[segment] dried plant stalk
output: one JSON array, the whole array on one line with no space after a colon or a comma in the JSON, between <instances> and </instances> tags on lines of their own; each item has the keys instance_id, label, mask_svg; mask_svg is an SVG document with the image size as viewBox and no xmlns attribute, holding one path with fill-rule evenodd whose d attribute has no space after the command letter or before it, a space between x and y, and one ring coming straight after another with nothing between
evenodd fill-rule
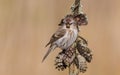
<instances>
[{"instance_id":1,"label":"dried plant stalk","mask_svg":"<svg viewBox=\"0 0 120 75\"><path fill-rule=\"evenodd\" d=\"M57 56L55 60L55 65L56 69L59 69L57 70L62 71L66 69L67 67L69 70L69 75L78 75L81 71L82 73L86 72L87 68L87 63L90 63L92 59L92 51L87 47L88 45L87 41L82 37L78 35L77 39L75 38L76 39L74 43L68 48L68 47L61 51ZM67 16L63 19L61 21L59 25L60 26L61 26L65 23L64 22L63 20L67 18L71 18L75 21L75 25L77 25L78 28L77 29L79 33L79 28L78 26L85 25L89 24L88 23L88 20L86 16L86 14L85 14L80 10L79 12L79 9L82 9L80 2L82 0L75 0L75 2L71 8L72 10L72 14L67 14ZM68 22L71 19L67 19Z\"/></svg>"},{"instance_id":2,"label":"dried plant stalk","mask_svg":"<svg viewBox=\"0 0 120 75\"><path fill-rule=\"evenodd\" d=\"M64 51L60 52L56 58L55 63L56 69L61 70L62 70L62 71L68 67L69 69L69 75L78 75L80 71L81 72L84 73L87 69L87 62L90 63L92 59L92 51L87 47L88 45L87 41L82 37L78 35L77 39L76 40L73 44L73 45L68 48L67 50L62 50ZM74 16L77 20L78 21L77 24L78 26L85 25L89 24L88 23L88 19L87 21L86 13L85 15L82 11L79 11L79 8L83 9L82 8L80 2L80 0L75 0L75 2L73 6L71 7L72 11L73 14L70 15ZM60 25L62 22L61 20L61 22ZM77 18L78 16L78 20Z\"/></svg>"}]
</instances>

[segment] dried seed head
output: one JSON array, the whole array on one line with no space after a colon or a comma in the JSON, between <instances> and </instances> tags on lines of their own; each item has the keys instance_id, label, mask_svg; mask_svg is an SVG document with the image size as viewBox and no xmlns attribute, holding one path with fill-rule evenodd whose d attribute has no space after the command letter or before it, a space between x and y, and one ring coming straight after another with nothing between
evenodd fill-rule
<instances>
[{"instance_id":1,"label":"dried seed head","mask_svg":"<svg viewBox=\"0 0 120 75\"><path fill-rule=\"evenodd\" d=\"M77 23L77 25L81 26L82 25L87 25L88 24L88 20L86 14L81 13L77 15L76 14L75 19Z\"/></svg>"},{"instance_id":2,"label":"dried seed head","mask_svg":"<svg viewBox=\"0 0 120 75\"><path fill-rule=\"evenodd\" d=\"M68 67L73 61L75 57L75 48L69 47L71 48L66 49L68 50L63 50L63 51L59 53L55 60L55 63L56 69L64 71L63 70L67 68L65 67Z\"/></svg>"},{"instance_id":3,"label":"dried seed head","mask_svg":"<svg viewBox=\"0 0 120 75\"><path fill-rule=\"evenodd\" d=\"M93 55L91 50L85 45L87 44L82 43L84 42L79 39L77 39L77 46L76 46L78 51L80 54L81 55L85 58L87 62L91 62L92 58Z\"/></svg>"}]
</instances>

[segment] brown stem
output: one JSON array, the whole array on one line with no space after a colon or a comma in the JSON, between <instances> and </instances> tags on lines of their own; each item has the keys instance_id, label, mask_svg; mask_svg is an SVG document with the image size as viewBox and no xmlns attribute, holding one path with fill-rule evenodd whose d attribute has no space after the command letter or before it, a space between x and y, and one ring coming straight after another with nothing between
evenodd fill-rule
<instances>
[{"instance_id":1,"label":"brown stem","mask_svg":"<svg viewBox=\"0 0 120 75\"><path fill-rule=\"evenodd\" d=\"M75 15L79 14L80 1L81 0L75 0L74 6L75 4L73 11L73 15Z\"/></svg>"}]
</instances>

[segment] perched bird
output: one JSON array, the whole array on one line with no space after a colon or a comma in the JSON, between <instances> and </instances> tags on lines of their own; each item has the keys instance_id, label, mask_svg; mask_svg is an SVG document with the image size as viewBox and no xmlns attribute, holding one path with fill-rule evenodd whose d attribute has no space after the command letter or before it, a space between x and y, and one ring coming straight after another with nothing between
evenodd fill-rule
<instances>
[{"instance_id":1,"label":"perched bird","mask_svg":"<svg viewBox=\"0 0 120 75\"><path fill-rule=\"evenodd\" d=\"M79 30L76 19L77 18L79 17L75 17L72 15L68 15L63 19L62 19L60 24L58 25L60 26L57 31L53 34L50 40L46 46L46 48L49 44L50 46L42 61L43 62L52 50L53 50L57 47L58 47L63 50L65 50L71 46L76 39L78 35Z\"/></svg>"}]
</instances>

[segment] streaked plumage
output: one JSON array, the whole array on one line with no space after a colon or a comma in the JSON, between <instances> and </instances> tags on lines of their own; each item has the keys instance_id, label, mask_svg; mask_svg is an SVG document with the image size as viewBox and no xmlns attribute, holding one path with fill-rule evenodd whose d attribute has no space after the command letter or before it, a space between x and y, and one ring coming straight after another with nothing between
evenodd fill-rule
<instances>
[{"instance_id":1,"label":"streaked plumage","mask_svg":"<svg viewBox=\"0 0 120 75\"><path fill-rule=\"evenodd\" d=\"M52 36L50 40L46 46L50 45L50 46L47 53L45 55L42 61L44 61L47 56L48 56L51 51L52 50L53 50L57 47L61 48L63 50L67 49L70 45L71 46L76 39L78 35L78 29L76 24L75 23L74 17L70 15L69 15L64 18L66 19L63 19L63 21L59 28L58 29Z\"/></svg>"}]
</instances>

